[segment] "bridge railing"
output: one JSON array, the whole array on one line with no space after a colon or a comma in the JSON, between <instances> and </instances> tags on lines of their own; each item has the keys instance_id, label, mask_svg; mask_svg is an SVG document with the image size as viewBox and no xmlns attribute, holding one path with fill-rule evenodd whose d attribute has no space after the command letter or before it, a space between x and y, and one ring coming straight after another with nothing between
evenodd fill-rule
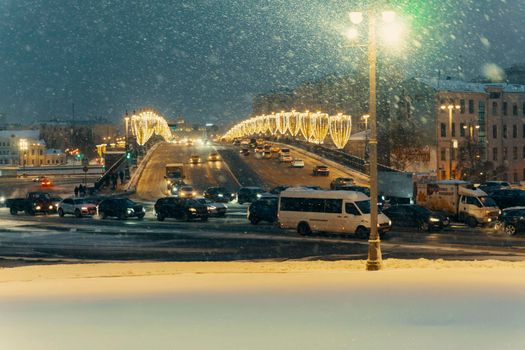
<instances>
[{"instance_id":1,"label":"bridge railing","mask_svg":"<svg viewBox=\"0 0 525 350\"><path fill-rule=\"evenodd\" d=\"M367 175L369 170L367 163L364 159L351 155L343 151L344 150L333 149L320 145L305 142L293 139L279 139L279 142L292 145L303 149L307 151L311 152L343 165L354 170ZM378 171L398 172L400 171L382 164L378 164Z\"/></svg>"},{"instance_id":2,"label":"bridge railing","mask_svg":"<svg viewBox=\"0 0 525 350\"><path fill-rule=\"evenodd\" d=\"M117 159L113 165L108 169L105 172L99 179L95 181L94 186L95 189L98 190L104 186L111 177L114 174L118 172L120 168L126 160L126 155L124 154L121 158Z\"/></svg>"}]
</instances>

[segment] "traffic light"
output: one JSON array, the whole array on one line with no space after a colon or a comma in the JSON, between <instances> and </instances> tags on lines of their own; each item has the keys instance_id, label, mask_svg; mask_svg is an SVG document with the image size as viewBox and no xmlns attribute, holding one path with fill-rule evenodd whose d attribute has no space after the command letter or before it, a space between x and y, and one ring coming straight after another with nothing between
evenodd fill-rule
<instances>
[{"instance_id":1,"label":"traffic light","mask_svg":"<svg viewBox=\"0 0 525 350\"><path fill-rule=\"evenodd\" d=\"M126 159L129 159L127 160L131 159L131 151L126 151Z\"/></svg>"}]
</instances>

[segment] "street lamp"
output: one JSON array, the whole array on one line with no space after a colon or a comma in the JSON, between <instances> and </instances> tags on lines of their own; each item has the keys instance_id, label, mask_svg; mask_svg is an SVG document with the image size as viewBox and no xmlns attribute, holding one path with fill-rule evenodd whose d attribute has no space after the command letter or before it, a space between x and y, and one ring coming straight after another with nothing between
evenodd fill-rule
<instances>
[{"instance_id":1,"label":"street lamp","mask_svg":"<svg viewBox=\"0 0 525 350\"><path fill-rule=\"evenodd\" d=\"M368 26L368 54L369 76L369 103L370 137L369 142L370 150L369 158L370 166L370 199L371 207L370 222L371 228L368 243L368 257L366 266L367 270L372 271L381 269L382 262L382 258L379 233L378 232L378 186L377 182L378 178L377 167L377 127L376 112L377 108L376 87L377 42L376 25L376 19L379 11L372 6L367 10ZM355 25L359 25L363 20L363 12L349 12L350 21ZM391 11L381 12L384 23L393 23L395 18L395 13ZM388 41L392 41L391 34L399 34L400 30L395 33L390 33L388 37ZM359 36L355 34L346 36L357 38Z\"/></svg>"},{"instance_id":2,"label":"street lamp","mask_svg":"<svg viewBox=\"0 0 525 350\"><path fill-rule=\"evenodd\" d=\"M128 147L128 138L129 124L130 116L129 118L128 114L126 110L126 114L124 118L125 122L125 148L127 151Z\"/></svg>"},{"instance_id":3,"label":"street lamp","mask_svg":"<svg viewBox=\"0 0 525 350\"><path fill-rule=\"evenodd\" d=\"M367 161L368 157L368 120L370 116L371 115L366 114L361 117L365 124L365 141L364 154L364 158L365 162Z\"/></svg>"},{"instance_id":4,"label":"street lamp","mask_svg":"<svg viewBox=\"0 0 525 350\"><path fill-rule=\"evenodd\" d=\"M441 105L440 108L442 110L448 110L449 116L449 133L450 137L451 145L449 153L449 178L452 179L452 152L454 152L454 148L458 148L454 146L454 140L452 139L453 125L453 110L457 111L461 108L459 105L449 104L447 105Z\"/></svg>"}]
</instances>

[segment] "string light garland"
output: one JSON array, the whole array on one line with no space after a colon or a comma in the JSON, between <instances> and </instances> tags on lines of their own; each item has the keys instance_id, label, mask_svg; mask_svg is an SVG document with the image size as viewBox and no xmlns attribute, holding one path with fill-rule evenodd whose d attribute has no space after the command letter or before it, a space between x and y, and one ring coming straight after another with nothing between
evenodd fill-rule
<instances>
[{"instance_id":1,"label":"string light garland","mask_svg":"<svg viewBox=\"0 0 525 350\"><path fill-rule=\"evenodd\" d=\"M288 112L283 111L276 113L256 116L240 122L232 127L222 138L230 140L268 133L273 136L285 135L287 134L293 137L297 137L300 132L307 142L322 144L329 134L333 143L337 148L341 149L345 147L349 140L352 128L351 116L338 113L337 115L331 116L326 113L318 112L312 113L308 111L304 112L298 112L294 110Z\"/></svg>"}]
</instances>

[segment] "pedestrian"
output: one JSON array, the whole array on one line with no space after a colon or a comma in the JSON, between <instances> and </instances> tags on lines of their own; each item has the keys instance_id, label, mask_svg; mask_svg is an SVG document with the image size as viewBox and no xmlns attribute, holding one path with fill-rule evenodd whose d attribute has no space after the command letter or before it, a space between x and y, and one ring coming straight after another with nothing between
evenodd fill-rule
<instances>
[{"instance_id":1,"label":"pedestrian","mask_svg":"<svg viewBox=\"0 0 525 350\"><path fill-rule=\"evenodd\" d=\"M79 190L78 186L75 186L74 191L75 197L78 197L79 191Z\"/></svg>"},{"instance_id":2,"label":"pedestrian","mask_svg":"<svg viewBox=\"0 0 525 350\"><path fill-rule=\"evenodd\" d=\"M122 170L119 172L119 176L121 184L125 183L124 182L124 173Z\"/></svg>"},{"instance_id":3,"label":"pedestrian","mask_svg":"<svg viewBox=\"0 0 525 350\"><path fill-rule=\"evenodd\" d=\"M78 189L80 197L83 197L85 194L85 190L84 186L81 185L83 184L80 184Z\"/></svg>"},{"instance_id":4,"label":"pedestrian","mask_svg":"<svg viewBox=\"0 0 525 350\"><path fill-rule=\"evenodd\" d=\"M117 182L118 176L117 174L113 174L111 179L112 181L112 189L115 190L117 186Z\"/></svg>"}]
</instances>

